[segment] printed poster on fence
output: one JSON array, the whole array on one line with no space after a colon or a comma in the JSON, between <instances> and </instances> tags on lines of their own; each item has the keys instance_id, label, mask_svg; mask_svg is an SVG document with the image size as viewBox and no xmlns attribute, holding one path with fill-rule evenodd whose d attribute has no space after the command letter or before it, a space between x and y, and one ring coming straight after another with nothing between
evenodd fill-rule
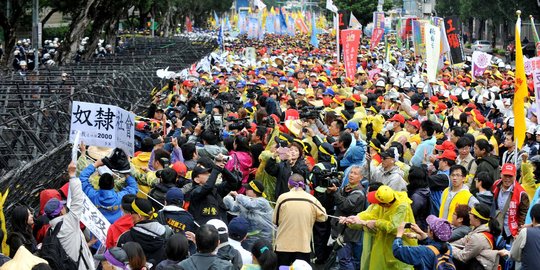
<instances>
[{"instance_id":1,"label":"printed poster on fence","mask_svg":"<svg viewBox=\"0 0 540 270\"><path fill-rule=\"evenodd\" d=\"M350 29L346 30L342 30L340 35L343 46L344 63L347 77L353 80L356 73L357 56L361 35L361 30L357 29Z\"/></svg>"},{"instance_id":2,"label":"printed poster on fence","mask_svg":"<svg viewBox=\"0 0 540 270\"><path fill-rule=\"evenodd\" d=\"M478 51L474 51L472 57L472 74L473 78L484 76L483 75L488 66L490 65L491 61L492 55L482 52Z\"/></svg>"},{"instance_id":3,"label":"printed poster on fence","mask_svg":"<svg viewBox=\"0 0 540 270\"><path fill-rule=\"evenodd\" d=\"M535 97L537 105L537 108L540 108L540 57L535 57L530 59L529 60L531 64L531 65L533 80L534 89L535 93Z\"/></svg>"},{"instance_id":4,"label":"printed poster on fence","mask_svg":"<svg viewBox=\"0 0 540 270\"><path fill-rule=\"evenodd\" d=\"M80 216L79 215L80 220L90 231L102 244L105 244L108 230L111 224L109 222L97 208L88 197L87 195L81 192L80 196L83 196L82 208L82 212ZM67 201L67 207L71 209L71 202L72 200L71 195L71 191L69 191Z\"/></svg>"},{"instance_id":5,"label":"printed poster on fence","mask_svg":"<svg viewBox=\"0 0 540 270\"><path fill-rule=\"evenodd\" d=\"M88 145L113 148L117 147L125 151L127 155L134 156L134 135L135 115L125 110L115 106L103 104L92 103L73 101L71 116L70 143L74 143L76 131L81 131L80 140Z\"/></svg>"}]
</instances>

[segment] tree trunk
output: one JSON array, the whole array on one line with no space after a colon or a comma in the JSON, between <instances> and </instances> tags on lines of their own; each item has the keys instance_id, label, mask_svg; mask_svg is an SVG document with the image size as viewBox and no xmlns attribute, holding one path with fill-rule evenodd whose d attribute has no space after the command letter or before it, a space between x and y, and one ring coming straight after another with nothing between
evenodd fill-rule
<instances>
[{"instance_id":1,"label":"tree trunk","mask_svg":"<svg viewBox=\"0 0 540 270\"><path fill-rule=\"evenodd\" d=\"M47 21L51 18L52 15L58 11L58 9L53 9L51 10L50 10L48 14L45 16L41 22L42 23L42 27L46 25Z\"/></svg>"},{"instance_id":2,"label":"tree trunk","mask_svg":"<svg viewBox=\"0 0 540 270\"><path fill-rule=\"evenodd\" d=\"M176 8L174 7L169 7L163 15L163 22L161 28L163 32L165 37L169 37L171 32L171 27L172 19L176 10ZM170 1L167 1L167 6L170 6Z\"/></svg>"},{"instance_id":3,"label":"tree trunk","mask_svg":"<svg viewBox=\"0 0 540 270\"><path fill-rule=\"evenodd\" d=\"M473 38L474 28L473 29L474 24L473 21L474 23L474 18L469 18L468 23L468 33L469 37L468 38L468 42L471 43L473 42Z\"/></svg>"},{"instance_id":4,"label":"tree trunk","mask_svg":"<svg viewBox=\"0 0 540 270\"><path fill-rule=\"evenodd\" d=\"M4 58L3 56L0 63L0 67L5 67L5 69L9 69L11 64L13 60L13 56L14 49L16 42L17 37L15 33L15 29L14 28L10 28L6 29L4 27Z\"/></svg>"},{"instance_id":5,"label":"tree trunk","mask_svg":"<svg viewBox=\"0 0 540 270\"><path fill-rule=\"evenodd\" d=\"M90 12L92 8L98 6L100 2L105 0L89 0L86 4L84 9L80 10L74 17L73 15L73 20L70 26L70 30L67 34L64 40L58 57L58 61L60 64L64 64L73 62L76 53L78 49L79 42L83 37L86 29L91 22Z\"/></svg>"},{"instance_id":6,"label":"tree trunk","mask_svg":"<svg viewBox=\"0 0 540 270\"><path fill-rule=\"evenodd\" d=\"M485 19L480 19L480 21L478 31L478 36L477 34L478 40L484 39L481 37L483 37L483 33L485 30Z\"/></svg>"}]
</instances>

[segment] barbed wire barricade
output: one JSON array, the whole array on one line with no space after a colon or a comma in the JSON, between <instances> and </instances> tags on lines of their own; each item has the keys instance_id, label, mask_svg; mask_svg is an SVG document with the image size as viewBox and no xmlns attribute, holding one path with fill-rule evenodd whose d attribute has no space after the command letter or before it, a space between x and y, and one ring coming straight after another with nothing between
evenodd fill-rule
<instances>
[{"instance_id":1,"label":"barbed wire barricade","mask_svg":"<svg viewBox=\"0 0 540 270\"><path fill-rule=\"evenodd\" d=\"M124 48L115 55L103 58L96 58L75 64L47 70L40 70L39 74L22 74L16 71L0 79L0 192L10 188L10 193L4 209L8 214L14 205L23 204L33 207L39 207L39 191L48 188L58 188L67 181L65 174L70 158L71 147L68 143L72 101L79 101L114 105L138 114L144 112L150 102L150 91L155 87L162 87L165 82L156 76L156 70L169 67L169 70L183 70L218 48L214 37L176 37L174 38L136 38L128 39Z\"/></svg>"}]
</instances>

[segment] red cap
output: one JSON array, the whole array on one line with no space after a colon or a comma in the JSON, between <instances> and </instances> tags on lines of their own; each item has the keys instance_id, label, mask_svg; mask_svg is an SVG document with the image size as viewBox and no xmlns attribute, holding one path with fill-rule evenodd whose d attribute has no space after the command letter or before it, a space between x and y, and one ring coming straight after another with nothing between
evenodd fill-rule
<instances>
[{"instance_id":1,"label":"red cap","mask_svg":"<svg viewBox=\"0 0 540 270\"><path fill-rule=\"evenodd\" d=\"M430 99L431 102L433 103L437 103L439 100L440 99L436 96L432 96Z\"/></svg>"},{"instance_id":2,"label":"red cap","mask_svg":"<svg viewBox=\"0 0 540 270\"><path fill-rule=\"evenodd\" d=\"M415 128L420 129L421 125L420 121L416 119L415 120L409 121L407 122L410 124L415 127Z\"/></svg>"},{"instance_id":3,"label":"red cap","mask_svg":"<svg viewBox=\"0 0 540 270\"><path fill-rule=\"evenodd\" d=\"M445 150L449 150L454 151L456 146L455 145L453 142L449 141L444 141L441 145L437 145L435 146L436 150L444 151Z\"/></svg>"},{"instance_id":4,"label":"red cap","mask_svg":"<svg viewBox=\"0 0 540 270\"><path fill-rule=\"evenodd\" d=\"M135 129L136 130L143 131L145 127L147 124L147 123L143 121L138 121L140 122L137 122Z\"/></svg>"},{"instance_id":5,"label":"red cap","mask_svg":"<svg viewBox=\"0 0 540 270\"><path fill-rule=\"evenodd\" d=\"M442 154L442 155L437 156L437 159L443 159L443 158L451 160L456 160L457 156L455 152L456 151L450 150L445 150Z\"/></svg>"},{"instance_id":6,"label":"red cap","mask_svg":"<svg viewBox=\"0 0 540 270\"><path fill-rule=\"evenodd\" d=\"M501 175L508 175L515 176L516 174L516 166L513 164L509 163L505 163L502 167L501 171Z\"/></svg>"},{"instance_id":7,"label":"red cap","mask_svg":"<svg viewBox=\"0 0 540 270\"><path fill-rule=\"evenodd\" d=\"M326 107L327 107L333 102L332 98L329 97L325 97L321 100L323 101L323 105Z\"/></svg>"},{"instance_id":8,"label":"red cap","mask_svg":"<svg viewBox=\"0 0 540 270\"><path fill-rule=\"evenodd\" d=\"M186 165L182 162L178 161L174 163L173 163L171 167L177 174L181 176L185 176L187 172L188 171Z\"/></svg>"},{"instance_id":9,"label":"red cap","mask_svg":"<svg viewBox=\"0 0 540 270\"><path fill-rule=\"evenodd\" d=\"M232 112L231 111L228 115L228 117L232 117L237 118L239 117L238 113Z\"/></svg>"},{"instance_id":10,"label":"red cap","mask_svg":"<svg viewBox=\"0 0 540 270\"><path fill-rule=\"evenodd\" d=\"M405 119L403 115L399 114L396 114L391 118L386 121L392 121L401 122L399 123L403 124L405 123Z\"/></svg>"},{"instance_id":11,"label":"red cap","mask_svg":"<svg viewBox=\"0 0 540 270\"><path fill-rule=\"evenodd\" d=\"M361 99L360 95L356 94L353 94L351 98L351 100L357 103L361 103Z\"/></svg>"},{"instance_id":12,"label":"red cap","mask_svg":"<svg viewBox=\"0 0 540 270\"><path fill-rule=\"evenodd\" d=\"M249 129L247 130L251 133L255 133L257 128L257 124L253 123L249 124L251 125Z\"/></svg>"},{"instance_id":13,"label":"red cap","mask_svg":"<svg viewBox=\"0 0 540 270\"><path fill-rule=\"evenodd\" d=\"M187 80L185 80L182 84L184 85L182 86L188 87L192 87L193 85L193 83L191 81Z\"/></svg>"}]
</instances>

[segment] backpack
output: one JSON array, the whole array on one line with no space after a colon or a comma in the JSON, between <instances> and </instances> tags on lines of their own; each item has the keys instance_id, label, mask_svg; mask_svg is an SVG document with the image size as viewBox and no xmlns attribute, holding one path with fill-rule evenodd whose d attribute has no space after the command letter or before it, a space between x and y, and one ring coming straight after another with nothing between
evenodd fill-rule
<instances>
[{"instance_id":1,"label":"backpack","mask_svg":"<svg viewBox=\"0 0 540 270\"><path fill-rule=\"evenodd\" d=\"M82 245L80 246L79 255L76 263L72 258L68 256L61 244L57 236L64 221L60 221L52 230L51 226L47 231L47 232L43 240L41 249L38 253L39 257L40 257L47 261L49 265L52 269L59 270L69 270L78 269L80 260L82 259L86 266L86 262L82 256Z\"/></svg>"},{"instance_id":2,"label":"backpack","mask_svg":"<svg viewBox=\"0 0 540 270\"><path fill-rule=\"evenodd\" d=\"M456 270L456 268L453 262L451 254L450 249L445 253L441 255L439 251L435 246L431 245L426 246L435 254L434 267L434 269L441 270Z\"/></svg>"}]
</instances>

